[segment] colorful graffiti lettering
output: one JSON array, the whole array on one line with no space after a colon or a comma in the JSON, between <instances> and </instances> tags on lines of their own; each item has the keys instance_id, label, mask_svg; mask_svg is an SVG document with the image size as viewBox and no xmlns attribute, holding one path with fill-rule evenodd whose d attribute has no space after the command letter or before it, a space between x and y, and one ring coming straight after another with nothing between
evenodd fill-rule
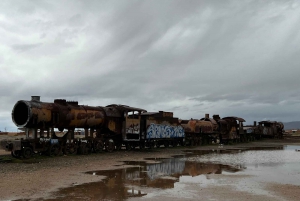
<instances>
[{"instance_id":1,"label":"colorful graffiti lettering","mask_svg":"<svg viewBox=\"0 0 300 201\"><path fill-rule=\"evenodd\" d=\"M148 139L159 138L174 138L185 137L185 135L183 127L179 126L160 125L158 124L150 124L150 125L147 130L147 134L146 138Z\"/></svg>"}]
</instances>

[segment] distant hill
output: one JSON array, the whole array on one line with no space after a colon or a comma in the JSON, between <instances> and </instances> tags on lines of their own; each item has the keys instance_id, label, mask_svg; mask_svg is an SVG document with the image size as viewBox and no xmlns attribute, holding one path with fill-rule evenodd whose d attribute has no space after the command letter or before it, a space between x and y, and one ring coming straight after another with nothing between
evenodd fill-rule
<instances>
[{"instance_id":1,"label":"distant hill","mask_svg":"<svg viewBox=\"0 0 300 201\"><path fill-rule=\"evenodd\" d=\"M284 122L283 125L284 123L284 128L285 130L294 129L300 129L300 121L295 121L293 122Z\"/></svg>"}]
</instances>

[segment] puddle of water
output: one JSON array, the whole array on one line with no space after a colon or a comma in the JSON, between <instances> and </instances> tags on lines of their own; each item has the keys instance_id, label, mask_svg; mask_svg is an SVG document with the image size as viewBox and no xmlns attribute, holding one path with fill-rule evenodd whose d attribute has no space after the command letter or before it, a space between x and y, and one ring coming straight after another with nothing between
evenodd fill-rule
<instances>
[{"instance_id":1,"label":"puddle of water","mask_svg":"<svg viewBox=\"0 0 300 201\"><path fill-rule=\"evenodd\" d=\"M250 183L265 182L274 182L299 185L300 173L300 152L297 152L300 146L286 146L282 147L268 147L226 150L224 149L205 151L187 151L184 156L175 156L171 158L147 158L149 162L143 161L136 162L132 161L124 161L125 168L115 170L93 171L88 172L86 174L106 176L101 182L89 183L62 189L52 195L53 198L44 200L110 200L125 200L129 198L146 196L147 197L156 196L162 193L170 193L175 197L189 198L189 192L185 188L185 193L179 193L186 185L194 184L203 187L214 185L220 185L219 180L214 178L213 175L221 174L230 175L249 175L256 176L253 181L243 180L234 184L236 189L243 191L248 191ZM258 194L269 194L258 186L256 192ZM147 193L147 189L160 189Z\"/></svg>"}]
</instances>

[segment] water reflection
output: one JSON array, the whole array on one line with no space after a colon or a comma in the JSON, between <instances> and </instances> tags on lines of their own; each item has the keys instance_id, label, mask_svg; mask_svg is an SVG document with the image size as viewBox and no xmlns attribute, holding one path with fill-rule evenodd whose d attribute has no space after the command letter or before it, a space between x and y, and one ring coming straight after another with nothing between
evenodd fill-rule
<instances>
[{"instance_id":1,"label":"water reflection","mask_svg":"<svg viewBox=\"0 0 300 201\"><path fill-rule=\"evenodd\" d=\"M146 195L144 192L134 187L127 186L125 181L134 185L138 181L133 181L137 178L137 174L139 171L139 167L133 167L131 168L114 170L114 171L111 170L103 171L101 175L105 175L107 177L100 182L86 183L87 184L76 185L72 187L62 189L57 192L50 197L56 197L54 198L42 199L45 200L51 200L55 201L60 200L116 200L123 200L132 197L140 197Z\"/></svg>"},{"instance_id":2,"label":"water reflection","mask_svg":"<svg viewBox=\"0 0 300 201\"><path fill-rule=\"evenodd\" d=\"M145 188L172 189L176 189L175 185L181 182L185 183L210 184L214 183L213 178L211 181L209 176L213 174L236 173L245 170L247 165L247 173L260 175L264 180L272 179L273 175L268 175L265 171L270 172L270 168L260 172L256 170L259 167L265 168L271 164L274 166L278 166L277 164L284 162L292 162L288 156L282 151L283 149L298 154L295 151L296 147L262 147L258 148L240 149L226 150L194 151L186 152L185 156L175 156L171 158L158 159L154 158L149 158L147 162L143 161L136 162L132 161L124 161L125 168L114 170L91 171L86 174L106 176L101 182L97 182L78 185L60 190L51 196L56 198L46 199L43 200L67 200L125 200L132 197L141 197L147 195ZM280 173L274 171L274 176ZM286 170L289 166L285 165L284 167ZM293 154L293 158L297 158ZM290 168L294 168L295 164ZM280 171L283 171L280 166ZM253 165L256 167L254 170ZM297 165L300 163L294 163ZM264 175L268 177L266 179ZM284 176L287 177L286 173Z\"/></svg>"},{"instance_id":3,"label":"water reflection","mask_svg":"<svg viewBox=\"0 0 300 201\"><path fill-rule=\"evenodd\" d=\"M105 176L106 178L100 182L89 183L75 186L59 190L58 192L54 194L52 199L43 199L46 200L63 200L67 199L72 200L123 200L132 197L140 197L147 194L141 190L144 187L158 188L163 189L174 188L174 183L178 182L180 178L186 180L190 180L194 177L199 175L216 174L221 174L223 171L236 172L241 170L241 168L232 167L227 165L215 164L207 164L189 161L184 158L170 158L168 159L161 159L161 162L152 164L148 164L145 162L136 162L128 161L124 163L127 165L132 165L136 166L122 169L112 170L95 171L87 172L88 174Z\"/></svg>"}]
</instances>

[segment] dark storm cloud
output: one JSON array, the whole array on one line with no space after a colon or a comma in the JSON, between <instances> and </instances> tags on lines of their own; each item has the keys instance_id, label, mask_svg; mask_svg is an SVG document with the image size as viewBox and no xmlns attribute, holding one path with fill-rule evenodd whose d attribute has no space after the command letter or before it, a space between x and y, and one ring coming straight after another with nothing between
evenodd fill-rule
<instances>
[{"instance_id":1,"label":"dark storm cloud","mask_svg":"<svg viewBox=\"0 0 300 201\"><path fill-rule=\"evenodd\" d=\"M188 1L65 1L1 1L0 12L0 29L1 39L0 73L1 94L0 117L10 119L11 108L18 99L30 99L30 95L41 95L41 100L50 102L57 98L65 98L69 100L78 100L81 104L96 105L104 105L115 103L131 105L152 111L163 110L173 111L175 116L182 118L202 118L205 113L244 117L248 121L267 119L287 121L299 119L299 89L300 35L298 27L300 8L297 0L225 1L214 0ZM10 121L4 121L8 128L15 128Z\"/></svg>"}]
</instances>

